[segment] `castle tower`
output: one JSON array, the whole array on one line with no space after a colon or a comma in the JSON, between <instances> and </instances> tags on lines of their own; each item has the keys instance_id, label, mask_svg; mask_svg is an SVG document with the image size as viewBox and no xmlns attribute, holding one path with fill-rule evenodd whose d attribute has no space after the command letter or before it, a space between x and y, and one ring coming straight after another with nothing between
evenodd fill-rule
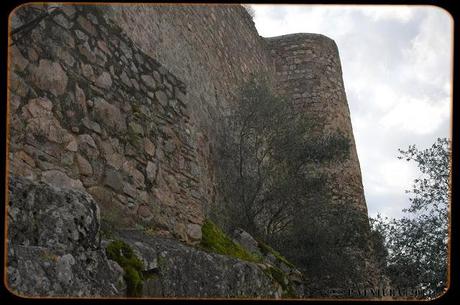
<instances>
[{"instance_id":1,"label":"castle tower","mask_svg":"<svg viewBox=\"0 0 460 305\"><path fill-rule=\"evenodd\" d=\"M320 34L291 34L267 39L271 53L275 61L276 73L275 79L276 91L292 102L295 111L305 111L311 114L316 120L317 132L326 136L336 131L343 133L350 141L351 145L349 158L343 162L339 162L332 164L325 169L328 173L328 182L334 201L338 203L351 204L367 215L367 209L365 201L360 167L355 144L348 105L342 78L342 73L338 50L334 41Z\"/></svg>"},{"instance_id":2,"label":"castle tower","mask_svg":"<svg viewBox=\"0 0 460 305\"><path fill-rule=\"evenodd\" d=\"M344 87L338 48L333 40L320 34L309 34L301 33L280 36L266 39L275 64L275 90L291 102L294 111L307 112L315 119L316 133L325 137L336 132L342 133L350 142L349 156L344 160L336 160L326 165L320 165L319 171L326 174L326 184L332 199L331 205L337 207L341 214L353 211L358 212L348 220L353 222L354 232L348 232L357 236L359 240L366 240L367 242L356 241L352 246L341 250L350 254L355 261L353 265L358 272L360 279L351 277L349 282L360 287L377 287L387 281L382 275L376 261L372 246L369 240L370 230L359 161L356 149L348 104ZM350 230L349 223L343 228L338 230Z\"/></svg>"}]
</instances>

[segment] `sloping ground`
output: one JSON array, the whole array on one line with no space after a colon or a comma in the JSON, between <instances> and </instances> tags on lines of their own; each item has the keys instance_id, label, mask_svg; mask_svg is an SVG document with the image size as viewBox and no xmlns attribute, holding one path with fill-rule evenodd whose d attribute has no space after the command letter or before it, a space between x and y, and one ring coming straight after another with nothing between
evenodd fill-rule
<instances>
[{"instance_id":1,"label":"sloping ground","mask_svg":"<svg viewBox=\"0 0 460 305\"><path fill-rule=\"evenodd\" d=\"M11 176L9 182L7 284L13 292L22 296L100 296L107 297L132 295L132 285L140 287L140 293L134 296L150 297L244 297L275 298L290 296L299 291L293 288L289 275L295 269L284 266L284 271L276 267L282 266L270 252L265 250L263 255L258 256L259 262L248 262L233 257L208 252L196 247L187 246L177 241L148 234L142 230L113 231L109 240L102 240L100 236L100 223L99 208L91 196L83 191L61 188L41 182L35 182L25 178ZM124 260L117 259L120 264L110 259L114 252L106 251L108 247L119 251ZM114 245L126 244L126 248L115 249Z\"/></svg>"}]
</instances>

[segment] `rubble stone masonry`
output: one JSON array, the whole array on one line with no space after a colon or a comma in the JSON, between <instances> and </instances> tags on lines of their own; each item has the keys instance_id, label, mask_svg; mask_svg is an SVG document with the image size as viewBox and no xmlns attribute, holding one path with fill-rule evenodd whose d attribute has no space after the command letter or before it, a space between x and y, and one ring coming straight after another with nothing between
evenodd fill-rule
<instances>
[{"instance_id":1,"label":"rubble stone masonry","mask_svg":"<svg viewBox=\"0 0 460 305\"><path fill-rule=\"evenodd\" d=\"M12 31L22 29L11 36L9 53L9 166L11 174L62 186L87 190L100 206L102 217L124 227L151 226L188 243L197 243L201 238L201 227L210 206L219 202L215 175L219 160L215 158L216 145L222 126L222 116L232 107L238 87L253 74L262 74L273 80L275 92L287 96L297 111L307 111L319 119L318 131L325 135L336 130L345 134L353 143L349 160L329 165L325 170L330 173L329 185L336 201L354 205L367 214L360 172L337 47L331 39L318 34L297 34L264 39L260 37L249 14L240 5L156 5L150 4L99 6L77 5L61 5L31 29L26 24L39 16L33 5L28 4L15 10L11 17Z\"/></svg>"}]
</instances>

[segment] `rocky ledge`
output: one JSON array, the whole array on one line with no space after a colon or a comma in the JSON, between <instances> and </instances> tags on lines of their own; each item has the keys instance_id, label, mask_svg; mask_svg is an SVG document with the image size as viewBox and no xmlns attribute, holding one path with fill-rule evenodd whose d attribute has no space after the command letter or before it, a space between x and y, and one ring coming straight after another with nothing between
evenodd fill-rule
<instances>
[{"instance_id":1,"label":"rocky ledge","mask_svg":"<svg viewBox=\"0 0 460 305\"><path fill-rule=\"evenodd\" d=\"M101 238L99 208L91 196L84 191L57 187L41 182L35 182L26 178L12 176L9 180L7 284L11 291L22 296L94 296L104 297L125 296L148 297L205 297L220 298L237 297L276 298L299 295L302 287L298 272L286 262L282 262L272 250L257 244L247 232L236 232L232 240L256 257L257 261L247 261L226 255L214 253L200 246L194 247L183 244L176 240L155 236L154 232L139 230L112 231L110 237Z\"/></svg>"}]
</instances>

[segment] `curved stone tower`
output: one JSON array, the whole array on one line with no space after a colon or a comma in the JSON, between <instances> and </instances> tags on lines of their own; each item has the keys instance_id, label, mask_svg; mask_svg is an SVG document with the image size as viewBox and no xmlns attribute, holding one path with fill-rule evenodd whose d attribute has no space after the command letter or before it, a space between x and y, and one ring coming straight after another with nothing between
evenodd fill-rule
<instances>
[{"instance_id":1,"label":"curved stone tower","mask_svg":"<svg viewBox=\"0 0 460 305\"><path fill-rule=\"evenodd\" d=\"M349 249L343 249L344 253L348 252L355 260L355 268L359 268L360 279L352 279L351 282L360 286L376 287L385 281L377 265L372 246L369 241L370 229L359 161L356 148L348 104L344 87L339 52L337 46L333 40L323 35L306 33L300 33L266 38L275 66L274 86L276 91L292 103L293 112L307 112L315 121L315 133L325 137L336 132L343 134L350 142L349 156L343 160L335 160L323 166L317 170L327 175L326 183L332 199L331 205L342 214L352 212L349 222L353 222L354 232L364 243L357 242Z\"/></svg>"},{"instance_id":2,"label":"curved stone tower","mask_svg":"<svg viewBox=\"0 0 460 305\"><path fill-rule=\"evenodd\" d=\"M342 132L350 141L351 145L349 158L343 162L336 162L323 169L328 172L329 179L328 183L332 193L334 201L345 204L351 204L367 215L367 209L365 200L360 167L355 144L349 109L342 77L342 72L338 48L333 40L320 34L291 34L267 39L271 54L274 58L276 70L275 81L276 91L292 102L294 111L309 112L316 120L316 132L325 136L336 131Z\"/></svg>"}]
</instances>

